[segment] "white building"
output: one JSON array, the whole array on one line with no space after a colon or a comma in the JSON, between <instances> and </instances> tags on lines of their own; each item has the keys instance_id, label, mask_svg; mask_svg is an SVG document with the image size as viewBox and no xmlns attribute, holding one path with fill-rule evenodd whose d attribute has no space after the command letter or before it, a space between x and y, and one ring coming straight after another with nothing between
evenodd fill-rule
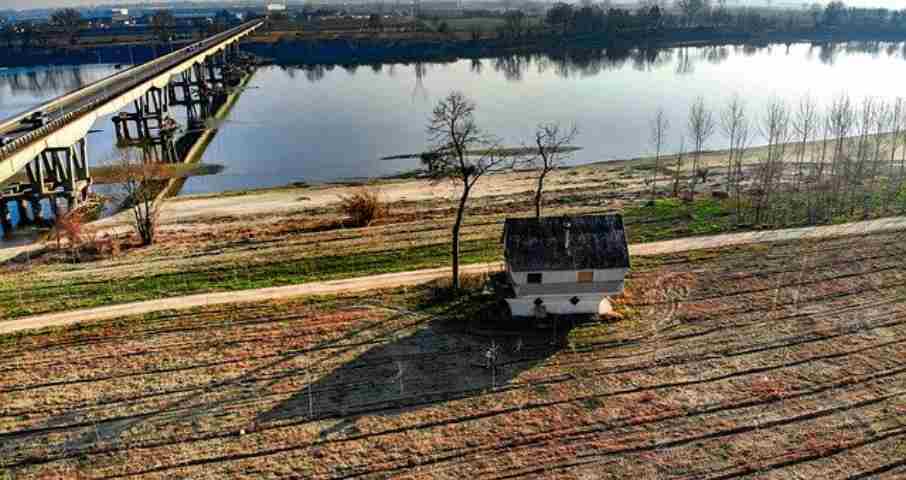
<instances>
[{"instance_id":1,"label":"white building","mask_svg":"<svg viewBox=\"0 0 906 480\"><path fill-rule=\"evenodd\" d=\"M516 218L506 219L503 239L507 274L516 296L507 300L513 317L543 317L549 314L603 314L612 310L606 297L622 293L625 276L631 265L621 214L572 217Z\"/></svg>"},{"instance_id":2,"label":"white building","mask_svg":"<svg viewBox=\"0 0 906 480\"><path fill-rule=\"evenodd\" d=\"M111 10L111 22L114 24L129 24L131 20L128 9L124 8L116 8Z\"/></svg>"}]
</instances>

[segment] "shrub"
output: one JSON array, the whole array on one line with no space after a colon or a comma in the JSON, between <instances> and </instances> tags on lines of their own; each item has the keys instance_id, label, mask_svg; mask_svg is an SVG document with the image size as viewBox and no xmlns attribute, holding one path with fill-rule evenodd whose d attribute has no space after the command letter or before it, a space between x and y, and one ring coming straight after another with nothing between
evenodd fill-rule
<instances>
[{"instance_id":1,"label":"shrub","mask_svg":"<svg viewBox=\"0 0 906 480\"><path fill-rule=\"evenodd\" d=\"M381 200L377 192L367 189L362 189L351 195L342 197L341 202L341 210L348 219L349 226L357 227L364 227L369 225L387 213L387 208Z\"/></svg>"},{"instance_id":2,"label":"shrub","mask_svg":"<svg viewBox=\"0 0 906 480\"><path fill-rule=\"evenodd\" d=\"M121 240L118 237L107 234L102 235L96 231L93 236L83 245L83 250L95 258L113 258L119 256L122 250Z\"/></svg>"},{"instance_id":3,"label":"shrub","mask_svg":"<svg viewBox=\"0 0 906 480\"><path fill-rule=\"evenodd\" d=\"M83 233L83 227L84 221L82 212L78 210L73 210L57 218L53 230L53 236L55 237L58 249L62 249L63 240L66 240L67 244L70 249L76 249L84 242Z\"/></svg>"}]
</instances>

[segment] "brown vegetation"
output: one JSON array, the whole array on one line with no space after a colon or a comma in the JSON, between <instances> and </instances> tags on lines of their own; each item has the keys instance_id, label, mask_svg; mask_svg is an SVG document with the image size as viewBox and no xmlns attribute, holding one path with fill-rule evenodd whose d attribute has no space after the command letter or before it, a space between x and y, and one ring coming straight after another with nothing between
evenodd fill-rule
<instances>
[{"instance_id":1,"label":"brown vegetation","mask_svg":"<svg viewBox=\"0 0 906 480\"><path fill-rule=\"evenodd\" d=\"M343 196L340 201L340 209L348 220L348 224L353 227L366 227L384 216L388 213L388 208L381 199L378 192L367 188L363 188L351 195Z\"/></svg>"},{"instance_id":2,"label":"brown vegetation","mask_svg":"<svg viewBox=\"0 0 906 480\"><path fill-rule=\"evenodd\" d=\"M146 163L131 151L123 151L114 161L110 173L111 177L120 188L116 199L123 208L129 208L132 213L132 224L143 246L151 245L155 241L160 212L160 202L158 198L161 191L160 183L168 178L166 164L158 163Z\"/></svg>"},{"instance_id":3,"label":"brown vegetation","mask_svg":"<svg viewBox=\"0 0 906 480\"><path fill-rule=\"evenodd\" d=\"M619 323L580 325L568 333L566 347L551 346L548 333L471 333L461 322L471 314L460 303L423 305L424 291L376 292L363 297L211 307L1 338L0 471L21 477L270 478L283 475L307 478L699 478L898 478L904 474L906 359L902 233L801 243L769 244L672 255L635 265ZM493 368L487 368L487 352L495 353ZM658 285L672 294L659 296Z\"/></svg>"}]
</instances>

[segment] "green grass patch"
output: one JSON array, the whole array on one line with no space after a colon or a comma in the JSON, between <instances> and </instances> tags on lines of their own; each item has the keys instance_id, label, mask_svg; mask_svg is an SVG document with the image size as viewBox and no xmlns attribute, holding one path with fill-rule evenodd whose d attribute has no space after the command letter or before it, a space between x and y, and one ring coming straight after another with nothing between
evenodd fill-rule
<instances>
[{"instance_id":1,"label":"green grass patch","mask_svg":"<svg viewBox=\"0 0 906 480\"><path fill-rule=\"evenodd\" d=\"M235 291L297 284L447 266L450 262L449 246L445 243L401 249L340 256L323 256L295 259L286 259L270 263L243 265L224 265L218 268L199 271L187 271L104 281L58 282L37 282L27 285L7 284L0 287L0 317L8 319L51 312L211 292ZM482 263L499 259L499 243L495 240L466 241L462 243L461 259L463 263Z\"/></svg>"},{"instance_id":2,"label":"green grass patch","mask_svg":"<svg viewBox=\"0 0 906 480\"><path fill-rule=\"evenodd\" d=\"M733 216L734 208L731 202L712 199L705 199L687 202L677 199L657 199L653 204L634 206L625 209L624 217L631 242L647 242L702 235L710 235L729 232L736 229Z\"/></svg>"}]
</instances>

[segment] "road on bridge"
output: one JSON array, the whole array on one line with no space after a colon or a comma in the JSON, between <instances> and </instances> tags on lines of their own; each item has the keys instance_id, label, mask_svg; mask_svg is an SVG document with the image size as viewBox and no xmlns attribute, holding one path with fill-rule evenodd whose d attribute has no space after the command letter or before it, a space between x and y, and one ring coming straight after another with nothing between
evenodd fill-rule
<instances>
[{"instance_id":1,"label":"road on bridge","mask_svg":"<svg viewBox=\"0 0 906 480\"><path fill-rule=\"evenodd\" d=\"M253 30L261 25L262 20L256 20L231 29L146 63L112 75L80 89L47 102L38 107L14 116L0 123L0 136L3 140L0 144L0 162L20 148L65 125L84 113L88 112L113 99L132 88L196 56L202 55L209 49L226 39L245 31ZM42 118L40 123L29 124L28 119L35 114L40 114Z\"/></svg>"}]
</instances>

